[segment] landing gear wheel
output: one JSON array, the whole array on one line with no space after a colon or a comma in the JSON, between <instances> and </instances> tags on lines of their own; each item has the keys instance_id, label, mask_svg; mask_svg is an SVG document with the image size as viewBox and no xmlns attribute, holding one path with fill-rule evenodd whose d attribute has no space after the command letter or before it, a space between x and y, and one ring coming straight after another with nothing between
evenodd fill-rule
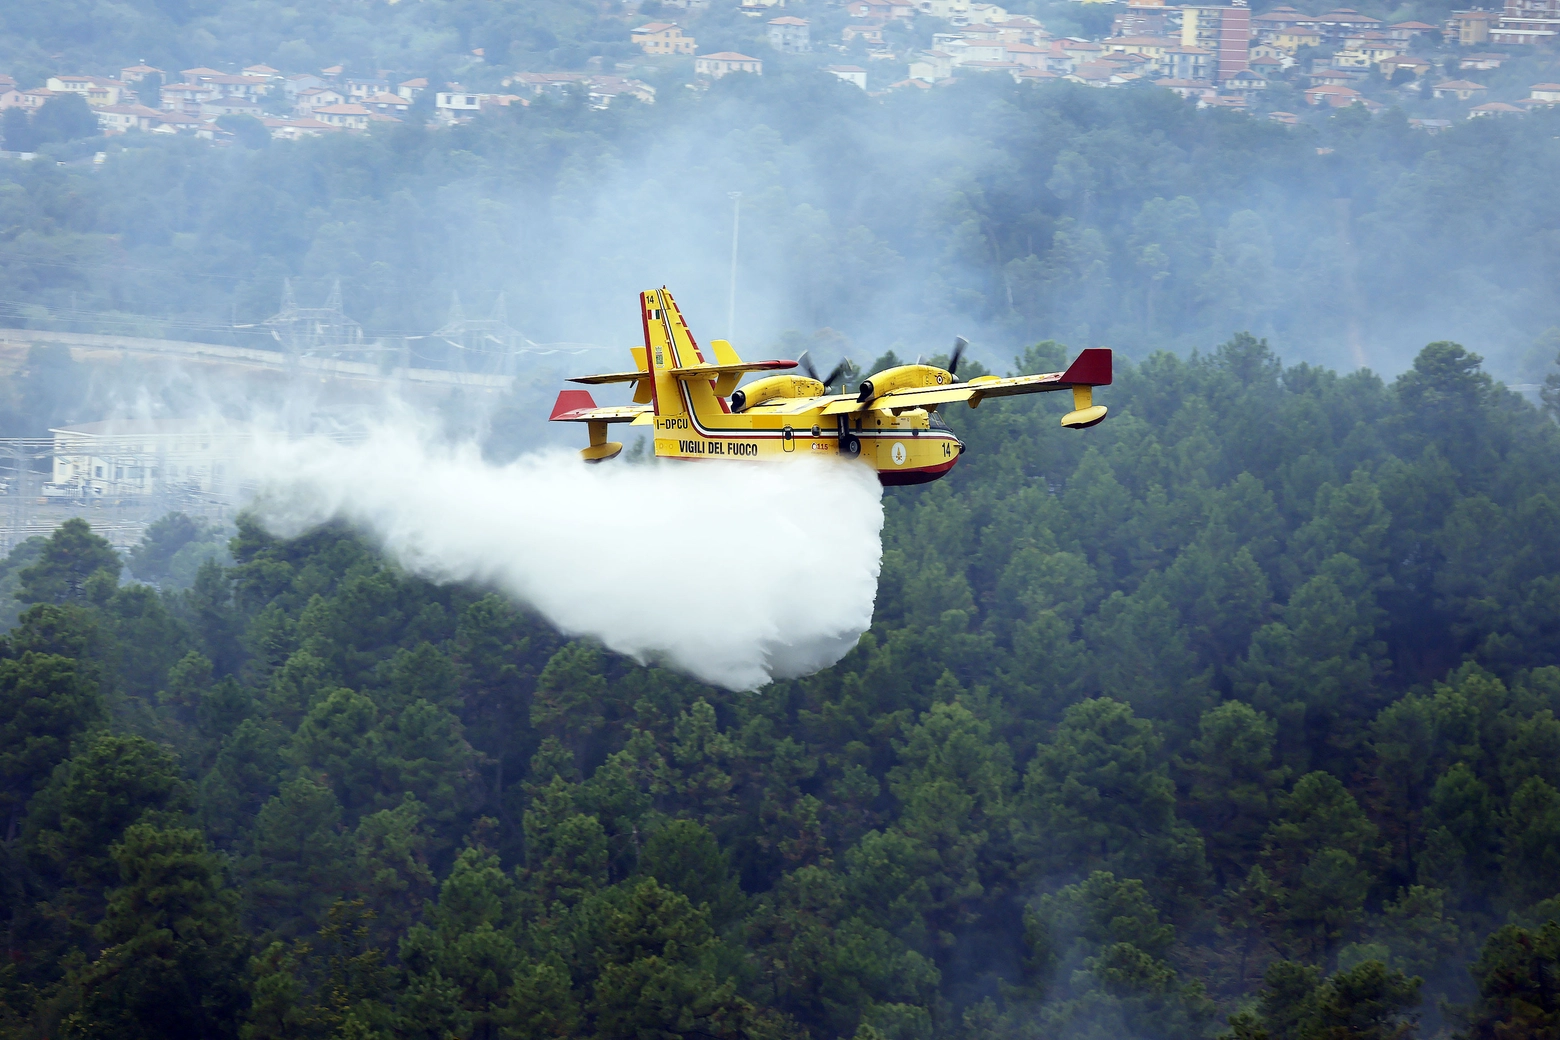
<instances>
[{"instance_id":1,"label":"landing gear wheel","mask_svg":"<svg viewBox=\"0 0 1560 1040\"><path fill-rule=\"evenodd\" d=\"M861 449L860 439L852 434L847 434L840 440L840 448L841 454L852 458L859 457Z\"/></svg>"}]
</instances>

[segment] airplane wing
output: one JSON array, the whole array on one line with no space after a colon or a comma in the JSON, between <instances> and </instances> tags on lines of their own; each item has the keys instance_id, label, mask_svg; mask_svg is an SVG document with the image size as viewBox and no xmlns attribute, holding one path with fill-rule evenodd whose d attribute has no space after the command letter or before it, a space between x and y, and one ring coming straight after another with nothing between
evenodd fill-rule
<instances>
[{"instance_id":1,"label":"airplane wing","mask_svg":"<svg viewBox=\"0 0 1560 1040\"><path fill-rule=\"evenodd\" d=\"M849 399L836 401L825 407L822 414L827 416L879 410L897 412L913 408L934 407L939 404L966 401L974 408L984 399L1111 384L1112 378L1112 354L1108 348L1090 348L1083 351L1065 372L1006 377L980 376L968 382L942 386L912 387L890 391L865 401Z\"/></svg>"},{"instance_id":2,"label":"airplane wing","mask_svg":"<svg viewBox=\"0 0 1560 1040\"><path fill-rule=\"evenodd\" d=\"M633 405L598 407L588 391L578 390L562 390L549 417L550 421L610 423L635 422L651 411L652 405Z\"/></svg>"}]
</instances>

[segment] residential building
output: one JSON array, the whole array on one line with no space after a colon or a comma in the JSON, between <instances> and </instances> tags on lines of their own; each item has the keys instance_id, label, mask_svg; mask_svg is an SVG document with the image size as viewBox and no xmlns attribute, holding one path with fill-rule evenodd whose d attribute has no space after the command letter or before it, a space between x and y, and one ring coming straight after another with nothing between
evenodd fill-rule
<instances>
[{"instance_id":1,"label":"residential building","mask_svg":"<svg viewBox=\"0 0 1560 1040\"><path fill-rule=\"evenodd\" d=\"M1214 53L1207 48L1179 46L1167 49L1161 57L1161 69L1168 78L1173 80L1206 82L1212 79Z\"/></svg>"},{"instance_id":2,"label":"residential building","mask_svg":"<svg viewBox=\"0 0 1560 1040\"><path fill-rule=\"evenodd\" d=\"M1116 14L1113 20L1111 32L1113 36L1163 35L1169 28L1170 12L1162 0L1129 0L1124 11Z\"/></svg>"},{"instance_id":3,"label":"residential building","mask_svg":"<svg viewBox=\"0 0 1560 1040\"><path fill-rule=\"evenodd\" d=\"M1351 8L1338 8L1307 20L1311 25L1321 31L1325 39L1336 41L1345 36L1379 29L1383 24L1382 20L1361 13Z\"/></svg>"},{"instance_id":4,"label":"residential building","mask_svg":"<svg viewBox=\"0 0 1560 1040\"><path fill-rule=\"evenodd\" d=\"M1560 84L1548 83L1542 83L1531 86L1528 101L1538 104L1548 106L1560 104Z\"/></svg>"},{"instance_id":5,"label":"residential building","mask_svg":"<svg viewBox=\"0 0 1560 1040\"><path fill-rule=\"evenodd\" d=\"M1006 60L1027 68L1044 69L1049 48L1015 41L1004 41Z\"/></svg>"},{"instance_id":6,"label":"residential building","mask_svg":"<svg viewBox=\"0 0 1560 1040\"><path fill-rule=\"evenodd\" d=\"M227 97L258 98L268 94L271 87L270 79L263 76L217 74L210 76L202 76L197 82L214 87L220 92L220 96Z\"/></svg>"},{"instance_id":7,"label":"residential building","mask_svg":"<svg viewBox=\"0 0 1560 1040\"><path fill-rule=\"evenodd\" d=\"M805 53L810 51L810 24L808 20L791 16L783 16L770 20L767 24L767 36L770 46L782 53Z\"/></svg>"},{"instance_id":8,"label":"residential building","mask_svg":"<svg viewBox=\"0 0 1560 1040\"><path fill-rule=\"evenodd\" d=\"M1226 78L1218 87L1222 92L1243 97L1249 102L1254 100L1256 95L1268 88L1267 80L1253 71L1245 70Z\"/></svg>"},{"instance_id":9,"label":"residential building","mask_svg":"<svg viewBox=\"0 0 1560 1040\"><path fill-rule=\"evenodd\" d=\"M14 107L26 107L23 92L16 88L14 81L0 83L0 111Z\"/></svg>"},{"instance_id":10,"label":"residential building","mask_svg":"<svg viewBox=\"0 0 1560 1040\"><path fill-rule=\"evenodd\" d=\"M1325 104L1335 108L1346 108L1363 98L1360 92L1352 88L1345 86L1323 84L1314 86L1304 91L1305 100L1310 105L1317 106Z\"/></svg>"},{"instance_id":11,"label":"residential building","mask_svg":"<svg viewBox=\"0 0 1560 1040\"><path fill-rule=\"evenodd\" d=\"M1324 38L1318 29L1302 26L1280 30L1271 37L1271 44L1288 54L1292 55L1302 47L1321 47Z\"/></svg>"},{"instance_id":12,"label":"residential building","mask_svg":"<svg viewBox=\"0 0 1560 1040\"><path fill-rule=\"evenodd\" d=\"M265 78L269 81L281 79L281 73L276 69L262 63L246 67L240 71L245 76Z\"/></svg>"},{"instance_id":13,"label":"residential building","mask_svg":"<svg viewBox=\"0 0 1560 1040\"><path fill-rule=\"evenodd\" d=\"M1118 86L1130 80L1122 75L1122 70L1113 62L1098 60L1080 63L1064 78L1092 87L1102 87ZM1134 75L1131 79L1139 78Z\"/></svg>"},{"instance_id":14,"label":"residential building","mask_svg":"<svg viewBox=\"0 0 1560 1040\"><path fill-rule=\"evenodd\" d=\"M160 108L165 112L193 115L198 113L202 104L208 101L214 100L220 96L220 92L216 87L206 84L179 83L166 85L160 88L159 95Z\"/></svg>"},{"instance_id":15,"label":"residential building","mask_svg":"<svg viewBox=\"0 0 1560 1040\"><path fill-rule=\"evenodd\" d=\"M885 22L895 19L913 19L916 13L916 6L909 0L848 0L844 5L847 15L853 19Z\"/></svg>"},{"instance_id":16,"label":"residential building","mask_svg":"<svg viewBox=\"0 0 1560 1040\"><path fill-rule=\"evenodd\" d=\"M1298 116L1293 113L1278 111L1269 113L1268 117L1271 122L1289 126L1298 125L1300 121Z\"/></svg>"},{"instance_id":17,"label":"residential building","mask_svg":"<svg viewBox=\"0 0 1560 1040\"><path fill-rule=\"evenodd\" d=\"M746 13L756 16L774 7L784 8L786 0L741 0L740 8Z\"/></svg>"},{"instance_id":18,"label":"residential building","mask_svg":"<svg viewBox=\"0 0 1560 1040\"><path fill-rule=\"evenodd\" d=\"M35 110L42 107L47 101L61 93L45 87L38 87L22 92L22 101L19 107Z\"/></svg>"},{"instance_id":19,"label":"residential building","mask_svg":"<svg viewBox=\"0 0 1560 1040\"><path fill-rule=\"evenodd\" d=\"M508 108L516 104L526 108L530 102L518 95L506 94L485 94L478 94L481 110L485 111L498 108Z\"/></svg>"},{"instance_id":20,"label":"residential building","mask_svg":"<svg viewBox=\"0 0 1560 1040\"><path fill-rule=\"evenodd\" d=\"M968 24L969 0L919 0L917 7L918 11L935 18L945 20L957 26Z\"/></svg>"},{"instance_id":21,"label":"residential building","mask_svg":"<svg viewBox=\"0 0 1560 1040\"><path fill-rule=\"evenodd\" d=\"M1018 72L1016 78L1021 83L1039 83L1057 80L1063 78L1058 74L1045 69L1035 68L1024 68Z\"/></svg>"},{"instance_id":22,"label":"residential building","mask_svg":"<svg viewBox=\"0 0 1560 1040\"><path fill-rule=\"evenodd\" d=\"M999 40L975 38L964 40L954 44L954 51L958 64L962 65L977 62L1004 61L1008 58L1006 44Z\"/></svg>"},{"instance_id":23,"label":"residential building","mask_svg":"<svg viewBox=\"0 0 1560 1040\"><path fill-rule=\"evenodd\" d=\"M215 118L225 115L250 115L258 118L263 112L259 103L252 98L222 97L203 102L199 108L199 114L207 118Z\"/></svg>"},{"instance_id":24,"label":"residential building","mask_svg":"<svg viewBox=\"0 0 1560 1040\"><path fill-rule=\"evenodd\" d=\"M1368 79L1368 71L1353 69L1337 69L1319 65L1309 78L1313 86L1325 85L1332 86L1352 86Z\"/></svg>"},{"instance_id":25,"label":"residential building","mask_svg":"<svg viewBox=\"0 0 1560 1040\"><path fill-rule=\"evenodd\" d=\"M294 111L301 116L311 116L317 108L345 103L347 98L336 89L328 87L314 87L299 92L294 101Z\"/></svg>"},{"instance_id":26,"label":"residential building","mask_svg":"<svg viewBox=\"0 0 1560 1040\"><path fill-rule=\"evenodd\" d=\"M1281 5L1251 19L1252 31L1257 38L1267 41L1278 33L1304 23L1307 18L1293 6Z\"/></svg>"},{"instance_id":27,"label":"residential building","mask_svg":"<svg viewBox=\"0 0 1560 1040\"><path fill-rule=\"evenodd\" d=\"M1334 68L1370 69L1384 59L1398 56L1405 49L1403 45L1388 39L1381 33L1367 33L1360 36L1345 38L1342 46L1330 60Z\"/></svg>"},{"instance_id":28,"label":"residential building","mask_svg":"<svg viewBox=\"0 0 1560 1040\"><path fill-rule=\"evenodd\" d=\"M989 25L1008 20L1011 16L1006 9L998 5L986 3L970 3L967 17L970 25Z\"/></svg>"},{"instance_id":29,"label":"residential building","mask_svg":"<svg viewBox=\"0 0 1560 1040\"><path fill-rule=\"evenodd\" d=\"M119 78L120 82L130 86L141 82L151 75L162 75L162 70L147 65L143 63L121 69Z\"/></svg>"},{"instance_id":30,"label":"residential building","mask_svg":"<svg viewBox=\"0 0 1560 1040\"><path fill-rule=\"evenodd\" d=\"M1157 80L1154 85L1171 91L1184 98L1195 99L1199 101L1206 97L1212 97L1216 95L1216 89L1205 79L1195 79L1171 78L1167 77Z\"/></svg>"},{"instance_id":31,"label":"residential building","mask_svg":"<svg viewBox=\"0 0 1560 1040\"><path fill-rule=\"evenodd\" d=\"M358 103L372 112L400 116L407 112L411 107L412 102L398 94L383 92L382 93L361 99Z\"/></svg>"},{"instance_id":32,"label":"residential building","mask_svg":"<svg viewBox=\"0 0 1560 1040\"><path fill-rule=\"evenodd\" d=\"M1244 0L1239 0L1232 6L1183 5L1182 10L1181 45L1187 47L1202 47L1214 52L1213 77L1216 83L1248 68L1251 33L1250 10Z\"/></svg>"},{"instance_id":33,"label":"residential building","mask_svg":"<svg viewBox=\"0 0 1560 1040\"><path fill-rule=\"evenodd\" d=\"M655 89L642 81L614 76L591 76L587 82L587 95L593 108L606 109L620 98L628 97L644 104L653 104L656 96Z\"/></svg>"},{"instance_id":34,"label":"residential building","mask_svg":"<svg viewBox=\"0 0 1560 1040\"><path fill-rule=\"evenodd\" d=\"M1251 71L1255 72L1270 80L1278 76L1287 68L1294 64L1294 60L1286 58L1253 57L1249 63Z\"/></svg>"},{"instance_id":35,"label":"residential building","mask_svg":"<svg viewBox=\"0 0 1560 1040\"><path fill-rule=\"evenodd\" d=\"M648 55L690 55L696 52L696 39L686 35L676 23L655 22L642 26L631 31L632 41Z\"/></svg>"},{"instance_id":36,"label":"residential building","mask_svg":"<svg viewBox=\"0 0 1560 1040\"><path fill-rule=\"evenodd\" d=\"M314 118L296 118L286 119L263 116L262 121L274 139L285 140L295 140L305 137L316 137L327 133L338 132L339 128Z\"/></svg>"},{"instance_id":37,"label":"residential building","mask_svg":"<svg viewBox=\"0 0 1560 1040\"><path fill-rule=\"evenodd\" d=\"M189 133L198 136L210 136L202 132L209 130L207 120L200 115L177 111L164 111L159 113L159 124L152 128L152 132L169 133Z\"/></svg>"},{"instance_id":38,"label":"residential building","mask_svg":"<svg viewBox=\"0 0 1560 1040\"><path fill-rule=\"evenodd\" d=\"M1523 114L1523 109L1505 102L1490 102L1471 107L1466 118L1472 119L1476 118L1503 117Z\"/></svg>"},{"instance_id":39,"label":"residential building","mask_svg":"<svg viewBox=\"0 0 1560 1040\"><path fill-rule=\"evenodd\" d=\"M426 78L419 77L401 82L397 88L397 94L410 101L415 101L420 94L427 89L428 85Z\"/></svg>"},{"instance_id":40,"label":"residential building","mask_svg":"<svg viewBox=\"0 0 1560 1040\"><path fill-rule=\"evenodd\" d=\"M831 65L825 67L825 71L844 81L853 85L865 91L867 87L867 71L859 66L851 65Z\"/></svg>"},{"instance_id":41,"label":"residential building","mask_svg":"<svg viewBox=\"0 0 1560 1040\"><path fill-rule=\"evenodd\" d=\"M1466 46L1475 46L1491 42L1491 28L1499 24L1501 14L1485 10L1453 11L1443 31L1445 42Z\"/></svg>"},{"instance_id":42,"label":"residential building","mask_svg":"<svg viewBox=\"0 0 1560 1040\"><path fill-rule=\"evenodd\" d=\"M1495 53L1478 53L1463 56L1459 59L1458 66L1460 70L1489 71L1499 68L1507 59L1506 55Z\"/></svg>"},{"instance_id":43,"label":"residential building","mask_svg":"<svg viewBox=\"0 0 1560 1040\"><path fill-rule=\"evenodd\" d=\"M1158 65L1166 50L1178 45L1179 41L1173 37L1153 36L1123 36L1107 38L1100 42L1106 52L1116 52L1141 55L1149 59L1153 64Z\"/></svg>"},{"instance_id":44,"label":"residential building","mask_svg":"<svg viewBox=\"0 0 1560 1040\"><path fill-rule=\"evenodd\" d=\"M1378 69L1381 75L1391 81L1400 72L1406 71L1416 78L1420 77L1431 71L1433 67L1428 60L1406 55L1383 59L1378 65Z\"/></svg>"},{"instance_id":45,"label":"residential building","mask_svg":"<svg viewBox=\"0 0 1560 1040\"><path fill-rule=\"evenodd\" d=\"M161 113L157 110L138 104L124 104L97 107L94 111L99 127L107 134L120 134L132 130L150 130L160 122Z\"/></svg>"},{"instance_id":46,"label":"residential building","mask_svg":"<svg viewBox=\"0 0 1560 1040\"><path fill-rule=\"evenodd\" d=\"M936 83L950 78L953 74L954 61L952 55L939 50L920 53L909 65L909 78L928 83Z\"/></svg>"},{"instance_id":47,"label":"residential building","mask_svg":"<svg viewBox=\"0 0 1560 1040\"><path fill-rule=\"evenodd\" d=\"M881 46L884 42L882 23L874 22L866 23L852 23L845 26L841 32L842 41L847 44L859 39L868 45Z\"/></svg>"},{"instance_id":48,"label":"residential building","mask_svg":"<svg viewBox=\"0 0 1560 1040\"><path fill-rule=\"evenodd\" d=\"M359 130L366 129L371 113L365 106L355 103L341 103L319 107L313 110L313 117L332 126L348 129Z\"/></svg>"},{"instance_id":49,"label":"residential building","mask_svg":"<svg viewBox=\"0 0 1560 1040\"><path fill-rule=\"evenodd\" d=\"M379 79L363 79L347 78L341 82L349 100L353 102L360 102L365 98L379 94L388 92L390 85L387 80Z\"/></svg>"},{"instance_id":50,"label":"residential building","mask_svg":"<svg viewBox=\"0 0 1560 1040\"><path fill-rule=\"evenodd\" d=\"M1435 26L1426 23L1415 21L1408 21L1391 24L1384 30L1389 37L1407 45L1422 36L1435 33L1437 30Z\"/></svg>"},{"instance_id":51,"label":"residential building","mask_svg":"<svg viewBox=\"0 0 1560 1040\"><path fill-rule=\"evenodd\" d=\"M313 74L301 73L285 77L283 84L284 93L288 100L292 100L299 94L306 90L326 87L328 83L322 78Z\"/></svg>"},{"instance_id":52,"label":"residential building","mask_svg":"<svg viewBox=\"0 0 1560 1040\"><path fill-rule=\"evenodd\" d=\"M1505 0L1504 9L1497 23L1490 28L1490 43L1516 45L1554 42L1560 35L1560 0Z\"/></svg>"},{"instance_id":53,"label":"residential building","mask_svg":"<svg viewBox=\"0 0 1560 1040\"><path fill-rule=\"evenodd\" d=\"M995 32L998 38L1006 42L1016 42L1039 46L1049 41L1050 35L1040 21L1026 16L1012 16L1004 21L988 23L981 27Z\"/></svg>"},{"instance_id":54,"label":"residential building","mask_svg":"<svg viewBox=\"0 0 1560 1040\"><path fill-rule=\"evenodd\" d=\"M762 75L762 60L734 52L718 52L713 54L696 57L695 62L695 75L717 79L732 73L747 73Z\"/></svg>"},{"instance_id":55,"label":"residential building","mask_svg":"<svg viewBox=\"0 0 1560 1040\"><path fill-rule=\"evenodd\" d=\"M458 89L457 85L447 84L448 87L457 88L436 93L435 108L437 116L446 121L454 121L471 118L481 111L481 98L479 94Z\"/></svg>"},{"instance_id":56,"label":"residential building","mask_svg":"<svg viewBox=\"0 0 1560 1040\"><path fill-rule=\"evenodd\" d=\"M1483 85L1475 82L1464 80L1448 80L1434 85L1433 90L1434 97L1441 99L1454 98L1458 100L1468 100L1476 95L1481 95L1487 88Z\"/></svg>"},{"instance_id":57,"label":"residential building","mask_svg":"<svg viewBox=\"0 0 1560 1040\"><path fill-rule=\"evenodd\" d=\"M62 75L48 77L45 86L56 93L75 93L84 97L88 104L95 107L120 104L125 100L128 93L121 82L104 78L84 75Z\"/></svg>"}]
</instances>

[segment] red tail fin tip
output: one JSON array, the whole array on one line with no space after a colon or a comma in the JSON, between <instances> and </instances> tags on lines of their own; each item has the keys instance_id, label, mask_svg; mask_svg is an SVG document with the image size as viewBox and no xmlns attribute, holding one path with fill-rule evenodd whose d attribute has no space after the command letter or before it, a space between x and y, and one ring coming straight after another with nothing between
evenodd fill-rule
<instances>
[{"instance_id":1,"label":"red tail fin tip","mask_svg":"<svg viewBox=\"0 0 1560 1040\"><path fill-rule=\"evenodd\" d=\"M1060 382L1088 385L1109 385L1112 381L1112 351L1107 348L1089 348L1082 351L1062 376Z\"/></svg>"},{"instance_id":2,"label":"red tail fin tip","mask_svg":"<svg viewBox=\"0 0 1560 1040\"><path fill-rule=\"evenodd\" d=\"M595 408L596 405L589 391L574 389L565 389L560 392L548 420L556 420L563 416L581 409Z\"/></svg>"}]
</instances>

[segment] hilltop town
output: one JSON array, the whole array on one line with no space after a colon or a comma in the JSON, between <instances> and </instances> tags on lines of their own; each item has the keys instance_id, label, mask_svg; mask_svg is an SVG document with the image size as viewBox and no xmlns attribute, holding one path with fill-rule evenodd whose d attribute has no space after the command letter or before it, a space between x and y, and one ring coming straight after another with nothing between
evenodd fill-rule
<instances>
[{"instance_id":1,"label":"hilltop town","mask_svg":"<svg viewBox=\"0 0 1560 1040\"><path fill-rule=\"evenodd\" d=\"M1389 21L1346 7L1311 14L1284 4L1256 12L1245 3L1173 5L1161 0L1070 4L1057 26L995 4L956 0L679 0L677 0L647 0L613 9L594 32L607 40L575 67L506 68L486 61L481 47L466 56L458 81L401 70L355 68L344 63L317 69L277 68L269 64L165 70L149 64L61 71L34 83L0 72L0 144L16 156L52 139L133 133L184 134L226 143L362 132L386 123L462 123L485 111L532 104L542 97L576 97L593 108L656 103L658 89L703 89L723 77L814 67L875 96L935 89L973 77L1000 76L1022 83L1070 82L1100 89L1151 87L1171 91L1202 107L1238 110L1279 123L1297 124L1355 106L1370 114L1400 107L1418 128L1434 133L1461 119L1513 117L1560 102L1560 76L1548 45L1560 38L1560 10L1509 0L1504 10L1457 10L1438 25L1415 20ZM43 111L52 103L71 117Z\"/></svg>"}]
</instances>

